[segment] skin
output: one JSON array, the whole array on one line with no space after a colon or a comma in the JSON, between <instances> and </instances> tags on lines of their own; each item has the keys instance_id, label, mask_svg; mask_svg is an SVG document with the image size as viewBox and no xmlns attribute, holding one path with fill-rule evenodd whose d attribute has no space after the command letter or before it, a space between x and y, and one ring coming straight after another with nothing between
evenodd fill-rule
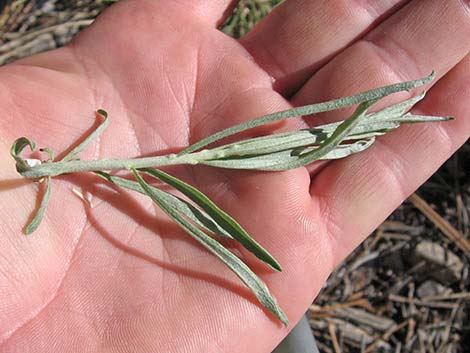
<instances>
[{"instance_id":1,"label":"skin","mask_svg":"<svg viewBox=\"0 0 470 353\"><path fill-rule=\"evenodd\" d=\"M276 274L229 243L265 281L294 324L314 299L330 272L413 191L421 184L470 136L470 108L468 101L470 86L470 2L455 0L308 1L287 0L240 42L230 38L215 29L229 12L230 1L177 0L123 0L113 6L68 46L0 68L0 167L0 352L270 352L289 331L259 307L253 296L227 268L169 221L144 197L110 187L91 175L67 176L53 180L52 197L43 223L37 232L26 238L21 231L35 205L38 185L19 177L7 152L12 141L20 136L29 136L40 146L47 146L60 153L82 137L95 122L93 111L102 107L110 112L110 125L102 137L82 154L82 158L129 157L173 152L227 126L295 105L316 102L395 82L422 77L434 69L439 74L426 99L413 110L427 115L455 115L455 122L407 126L379 139L371 149L349 158L322 165L279 173L234 172L198 167L179 167L169 171L200 188L236 219L279 260L285 271ZM270 131L315 125L341 117L337 113L305 118L266 128ZM92 198L92 209L70 191L75 188ZM395 95L387 103L409 97L409 93Z\"/></svg>"}]
</instances>

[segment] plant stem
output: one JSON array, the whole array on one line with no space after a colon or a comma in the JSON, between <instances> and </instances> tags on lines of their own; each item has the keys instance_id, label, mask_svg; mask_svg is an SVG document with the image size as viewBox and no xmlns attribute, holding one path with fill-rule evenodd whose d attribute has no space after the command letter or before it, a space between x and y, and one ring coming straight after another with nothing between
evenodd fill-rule
<instances>
[{"instance_id":1,"label":"plant stem","mask_svg":"<svg viewBox=\"0 0 470 353\"><path fill-rule=\"evenodd\" d=\"M99 171L120 170L129 170L132 168L138 169L143 168L157 167L182 164L198 164L200 161L214 158L218 155L213 151L207 150L203 150L198 152L182 155L171 154L163 156L137 158L133 159L120 159L110 158L95 160L79 160L52 162L47 162L30 168L21 172L21 175L27 178L41 178L47 176L53 177L58 175L79 172Z\"/></svg>"}]
</instances>

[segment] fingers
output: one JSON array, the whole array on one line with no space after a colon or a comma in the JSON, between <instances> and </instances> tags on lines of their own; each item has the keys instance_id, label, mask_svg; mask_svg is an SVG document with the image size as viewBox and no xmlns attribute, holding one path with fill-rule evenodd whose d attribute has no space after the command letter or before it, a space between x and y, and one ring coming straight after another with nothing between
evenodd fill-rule
<instances>
[{"instance_id":1,"label":"fingers","mask_svg":"<svg viewBox=\"0 0 470 353\"><path fill-rule=\"evenodd\" d=\"M341 96L390 83L424 76L434 69L442 76L464 57L464 61L433 88L420 107L427 114L455 115L460 117L457 121L438 124L404 126L387 136L380 137L371 149L341 161L332 162L313 179L310 190L313 200L321 211L322 217L329 226L329 233L335 245L336 263L342 259L438 167L469 136L468 112L462 102L457 102L469 88L469 62L468 55L470 44L467 39L470 28L470 18L468 8L462 1L434 1L416 1L407 5L373 31L364 39L351 46L320 70L302 89L293 100L295 105ZM338 118L338 114L328 114L314 120L317 125Z\"/></svg>"},{"instance_id":2,"label":"fingers","mask_svg":"<svg viewBox=\"0 0 470 353\"><path fill-rule=\"evenodd\" d=\"M277 8L248 35L242 39L242 43L253 56L260 66L277 80L277 89L282 93L292 92L310 76L317 69L336 53L348 45L375 24L387 16L406 1L405 0L355 1L342 0L338 1L312 1L288 0Z\"/></svg>"},{"instance_id":3,"label":"fingers","mask_svg":"<svg viewBox=\"0 0 470 353\"><path fill-rule=\"evenodd\" d=\"M396 82L427 76L432 70L436 70L438 77L443 75L466 55L470 49L468 38L470 31L470 15L469 6L458 0L452 0L444 2L437 0L415 1L407 5L361 40L344 51L324 67L305 84L292 100L295 106L312 102L325 100ZM329 114L327 119L323 119L319 122L331 119L333 115ZM395 99L404 97L398 95Z\"/></svg>"},{"instance_id":4,"label":"fingers","mask_svg":"<svg viewBox=\"0 0 470 353\"><path fill-rule=\"evenodd\" d=\"M362 153L343 160L332 163L315 178L311 187L311 193L322 212L322 216L329 225L329 232L334 244L337 264L355 247L409 195L435 171L470 135L470 108L467 103L470 90L470 56L468 56L432 88L425 100L414 111L420 114L453 114L458 118L454 121L434 124L404 126L390 135L380 138L372 148Z\"/></svg>"},{"instance_id":5,"label":"fingers","mask_svg":"<svg viewBox=\"0 0 470 353\"><path fill-rule=\"evenodd\" d=\"M433 70L437 70L437 76L441 77L469 51L470 45L466 38L470 29L468 6L458 0L444 2L434 0L430 1L415 1L405 6L362 39L345 50L314 75L291 100L293 105L303 105L348 95L369 89L397 82L426 76ZM305 118L306 125L319 125L334 120L344 119L353 109L346 109ZM410 94L405 92L385 98L376 106L381 106L408 98ZM307 167L312 176L323 165L317 163Z\"/></svg>"}]
</instances>

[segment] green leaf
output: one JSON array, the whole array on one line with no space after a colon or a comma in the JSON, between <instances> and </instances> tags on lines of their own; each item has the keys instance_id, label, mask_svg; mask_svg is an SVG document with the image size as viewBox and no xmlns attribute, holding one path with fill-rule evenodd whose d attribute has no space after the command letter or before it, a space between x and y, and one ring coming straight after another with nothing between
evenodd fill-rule
<instances>
[{"instance_id":1,"label":"green leaf","mask_svg":"<svg viewBox=\"0 0 470 353\"><path fill-rule=\"evenodd\" d=\"M299 152L309 152L318 148L318 146L310 147L301 146L296 148L258 156L252 156L234 157L226 159L204 161L200 163L210 166L231 169L256 170L264 170L268 171L277 167L279 163L288 164L295 162L299 159ZM367 139L355 141L351 143L338 145L335 149L321 157L318 159L334 159L343 158L355 153L361 152L370 147L375 140L374 136Z\"/></svg>"},{"instance_id":2,"label":"green leaf","mask_svg":"<svg viewBox=\"0 0 470 353\"><path fill-rule=\"evenodd\" d=\"M391 94L402 91L407 91L411 89L425 85L434 79L435 75L434 71L428 76L421 79L399 83L370 90L357 94L320 103L308 105L287 110L266 115L256 119L250 120L240 124L221 131L201 140L182 151L179 155L186 154L200 149L212 143L221 139L249 129L269 123L289 118L329 111L347 107L364 102L380 99Z\"/></svg>"},{"instance_id":3,"label":"green leaf","mask_svg":"<svg viewBox=\"0 0 470 353\"><path fill-rule=\"evenodd\" d=\"M238 142L225 145L211 150L214 155L214 160L235 157L237 158L245 156L249 157L254 156L274 153L298 147L311 145L320 143L327 137L326 133L321 129L303 129L305 130L300 130L263 136L245 140Z\"/></svg>"},{"instance_id":4,"label":"green leaf","mask_svg":"<svg viewBox=\"0 0 470 353\"><path fill-rule=\"evenodd\" d=\"M280 168L294 167L300 164L298 151L318 154L318 143L324 144L326 140L331 138L336 131L346 121L339 121L303 130L274 134L250 139L221 146L212 150L215 158L202 161L199 163L215 167L236 169L271 170L284 170ZM364 150L372 145L374 141L373 137L382 135L400 126L401 123L412 123L449 120L453 117L417 116L406 112L424 97L424 93L415 97L388 107L377 112L369 113L361 117L356 124L353 124L347 136L343 136L343 140L361 140L356 142L347 144L339 144L329 152L321 156L316 155L316 159L333 159L342 158ZM331 149L335 145L331 145L327 148Z\"/></svg>"},{"instance_id":5,"label":"green leaf","mask_svg":"<svg viewBox=\"0 0 470 353\"><path fill-rule=\"evenodd\" d=\"M43 147L45 148L40 148L41 153L42 152L45 152L49 157L49 161L54 161L55 157L55 155L53 151L49 148L47 147Z\"/></svg>"},{"instance_id":6,"label":"green leaf","mask_svg":"<svg viewBox=\"0 0 470 353\"><path fill-rule=\"evenodd\" d=\"M327 138L330 137L343 121L339 121L307 129L280 133L263 136L228 144L211 150L218 156L217 160L234 157L249 156L255 156L265 154L269 154L304 146L308 146L321 143ZM381 135L399 126L402 121L402 115L415 104L424 97L424 93L418 96L388 107L377 112L369 113L358 123L350 133L347 139L361 139ZM216 165L211 162L207 165Z\"/></svg>"},{"instance_id":7,"label":"green leaf","mask_svg":"<svg viewBox=\"0 0 470 353\"><path fill-rule=\"evenodd\" d=\"M384 108L378 111L369 113L366 117L361 123L365 125L370 122L389 121L400 117L425 97L426 92L422 92L421 94L400 102Z\"/></svg>"},{"instance_id":8,"label":"green leaf","mask_svg":"<svg viewBox=\"0 0 470 353\"><path fill-rule=\"evenodd\" d=\"M417 96L385 108L379 111L368 113L354 128L347 137L347 139L359 139L382 135L389 131L399 127L403 123L433 122L438 121L444 121L452 119L452 117L422 116L419 118L412 118L415 116L406 112L414 106L418 102L424 98L426 92L424 92ZM343 121L331 123L312 128L311 130L319 130L323 132L326 137L330 136Z\"/></svg>"},{"instance_id":9,"label":"green leaf","mask_svg":"<svg viewBox=\"0 0 470 353\"><path fill-rule=\"evenodd\" d=\"M39 226L44 216L47 205L49 201L51 190L51 178L50 176L46 178L45 179L45 185L46 189L40 204L40 206L37 211L31 222L28 224L25 230L25 234L28 235L34 232Z\"/></svg>"},{"instance_id":10,"label":"green leaf","mask_svg":"<svg viewBox=\"0 0 470 353\"><path fill-rule=\"evenodd\" d=\"M221 227L243 246L261 260L278 271L282 271L280 264L275 259L271 254L252 238L249 235L234 219L216 205L205 195L197 189L190 185L160 170L146 168L140 169L140 170L172 186L181 192L194 202L206 212Z\"/></svg>"},{"instance_id":11,"label":"green leaf","mask_svg":"<svg viewBox=\"0 0 470 353\"><path fill-rule=\"evenodd\" d=\"M96 113L101 116L103 120L99 126L89 135L87 136L85 140L70 151L66 156L62 158L61 162L66 162L72 160L77 155L81 152L94 140L99 137L109 124L108 117L108 113L100 108Z\"/></svg>"},{"instance_id":12,"label":"green leaf","mask_svg":"<svg viewBox=\"0 0 470 353\"><path fill-rule=\"evenodd\" d=\"M29 146L32 152L35 150L36 146L34 142L25 137L21 137L14 141L11 147L10 152L11 156L15 159L16 163L16 170L21 173L27 170L32 169L28 162L30 160L21 158L21 154L25 147Z\"/></svg>"},{"instance_id":13,"label":"green leaf","mask_svg":"<svg viewBox=\"0 0 470 353\"><path fill-rule=\"evenodd\" d=\"M409 113L408 113L397 119L395 119L401 123L414 123L431 122L435 122L446 121L455 120L455 117L451 116L433 116L417 115Z\"/></svg>"},{"instance_id":14,"label":"green leaf","mask_svg":"<svg viewBox=\"0 0 470 353\"><path fill-rule=\"evenodd\" d=\"M265 283L260 280L252 270L237 257L214 239L209 236L192 224L182 215L175 209L161 198L161 194L158 189L152 188L147 184L135 169L132 169L135 177L142 188L153 201L171 218L196 240L215 255L235 273L252 291L263 306L274 315L287 327L288 321L287 317L277 303L275 299L270 293Z\"/></svg>"},{"instance_id":15,"label":"green leaf","mask_svg":"<svg viewBox=\"0 0 470 353\"><path fill-rule=\"evenodd\" d=\"M344 158L350 155L358 153L363 151L372 146L375 141L375 137L371 137L364 140L363 139L347 144L343 144L339 145L334 149L320 158L320 159L324 160L328 160Z\"/></svg>"},{"instance_id":16,"label":"green leaf","mask_svg":"<svg viewBox=\"0 0 470 353\"><path fill-rule=\"evenodd\" d=\"M296 160L289 162L279 161L279 163L264 170L285 170L294 169L311 163L317 160L324 158L324 156L331 152L346 138L358 123L365 115L368 107L375 103L375 101L369 101L367 102L361 103L351 117L340 124L335 130L333 134L329 137L318 147L309 152L299 155Z\"/></svg>"},{"instance_id":17,"label":"green leaf","mask_svg":"<svg viewBox=\"0 0 470 353\"><path fill-rule=\"evenodd\" d=\"M188 202L170 193L157 189L152 186L148 186L159 191L155 192L160 192L163 199L174 208L203 229L209 232L222 237L233 239L231 235L218 225L216 221L211 218L208 214L203 211L198 209ZM139 184L138 182L133 181L123 178L111 175L105 172L97 171L95 173L104 179L118 186L146 195L146 193Z\"/></svg>"},{"instance_id":18,"label":"green leaf","mask_svg":"<svg viewBox=\"0 0 470 353\"><path fill-rule=\"evenodd\" d=\"M25 137L21 137L14 141L14 142L11 147L10 152L11 155L16 161L18 158L21 159L20 155L26 146L30 147L31 151L35 151L35 143L27 138Z\"/></svg>"}]
</instances>

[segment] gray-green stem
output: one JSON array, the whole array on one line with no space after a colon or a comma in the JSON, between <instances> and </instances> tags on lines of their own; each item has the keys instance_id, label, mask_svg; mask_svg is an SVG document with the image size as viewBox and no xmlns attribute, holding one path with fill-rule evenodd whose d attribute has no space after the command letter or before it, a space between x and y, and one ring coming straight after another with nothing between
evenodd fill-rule
<instances>
[{"instance_id":1,"label":"gray-green stem","mask_svg":"<svg viewBox=\"0 0 470 353\"><path fill-rule=\"evenodd\" d=\"M79 160L52 162L48 162L20 171L22 176L28 178L40 178L48 176L57 176L62 174L66 174L80 172L101 171L120 170L125 170L155 167L183 164L197 164L203 160L211 159L215 157L220 157L216 152L208 150L201 151L179 156L175 154L171 154L163 156L147 157L131 159L120 159L110 158L94 160Z\"/></svg>"}]
</instances>

